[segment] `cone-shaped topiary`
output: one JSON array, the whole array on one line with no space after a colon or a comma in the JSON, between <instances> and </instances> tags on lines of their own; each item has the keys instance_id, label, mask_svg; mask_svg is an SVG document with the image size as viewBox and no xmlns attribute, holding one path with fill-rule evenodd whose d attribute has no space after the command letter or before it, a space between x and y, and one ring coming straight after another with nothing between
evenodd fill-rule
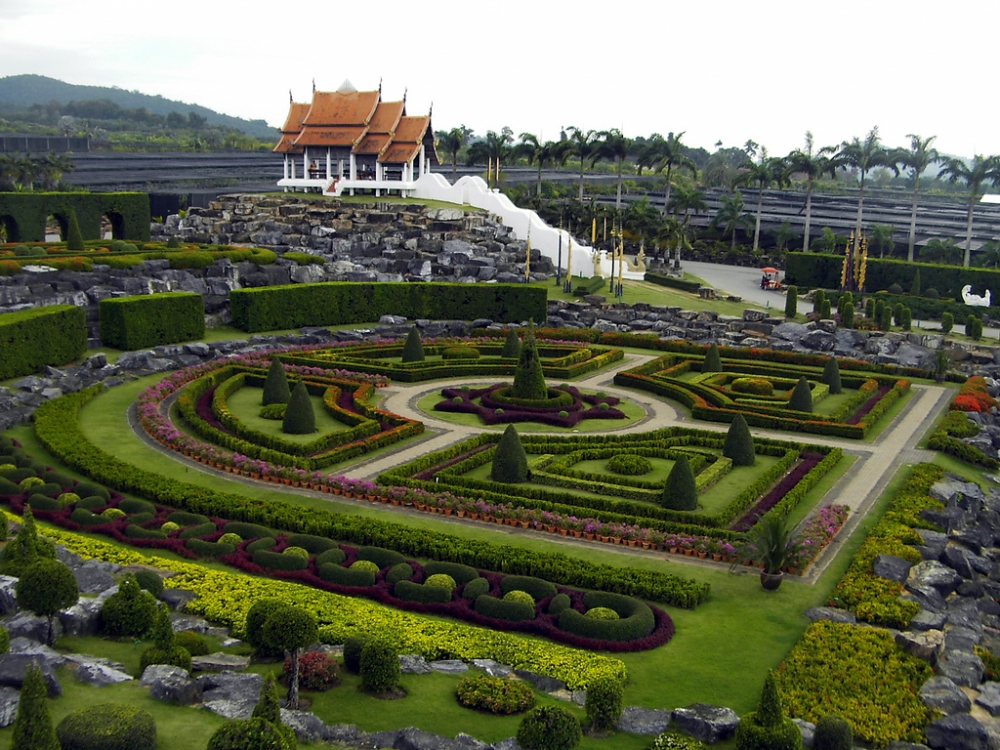
<instances>
[{"instance_id":1,"label":"cone-shaped topiary","mask_svg":"<svg viewBox=\"0 0 1000 750\"><path fill-rule=\"evenodd\" d=\"M830 357L825 366L823 374L821 378L821 382L829 386L829 394L838 394L842 392L842 387L838 361L836 357Z\"/></svg>"},{"instance_id":2,"label":"cone-shaped topiary","mask_svg":"<svg viewBox=\"0 0 1000 750\"><path fill-rule=\"evenodd\" d=\"M297 747L295 734L292 728L282 723L280 714L281 706L278 695L274 674L269 672L260 690L260 698L252 713L252 718L264 720L274 727L277 732L284 737L287 750L293 750Z\"/></svg>"},{"instance_id":3,"label":"cone-shaped topiary","mask_svg":"<svg viewBox=\"0 0 1000 750\"><path fill-rule=\"evenodd\" d=\"M516 429L512 424L507 426L497 446L493 461L491 472L491 479L496 482L513 483L526 482L528 470L527 457Z\"/></svg>"},{"instance_id":4,"label":"cone-shaped topiary","mask_svg":"<svg viewBox=\"0 0 1000 750\"><path fill-rule=\"evenodd\" d=\"M537 352L537 348L533 330L529 329L522 344L519 361L515 371L511 393L514 398L541 400L547 397L548 393L540 359Z\"/></svg>"},{"instance_id":5,"label":"cone-shaped topiary","mask_svg":"<svg viewBox=\"0 0 1000 750\"><path fill-rule=\"evenodd\" d=\"M841 319L841 326L846 329L853 329L855 312L854 305L850 302L840 304L838 310L839 308Z\"/></svg>"},{"instance_id":6,"label":"cone-shaped topiary","mask_svg":"<svg viewBox=\"0 0 1000 750\"><path fill-rule=\"evenodd\" d=\"M315 416L312 403L304 382L300 380L292 390L288 403L285 416L282 425L282 431L287 434L309 434L316 431Z\"/></svg>"},{"instance_id":7,"label":"cone-shaped topiary","mask_svg":"<svg viewBox=\"0 0 1000 750\"><path fill-rule=\"evenodd\" d=\"M290 389L283 364L276 356L270 365L263 389L262 405L266 406L274 404L287 404L290 397Z\"/></svg>"},{"instance_id":8,"label":"cone-shaped topiary","mask_svg":"<svg viewBox=\"0 0 1000 750\"><path fill-rule=\"evenodd\" d=\"M77 218L75 212L71 211L68 218L67 237L67 249L76 252L80 252L85 250L84 242Z\"/></svg>"},{"instance_id":9,"label":"cone-shaped topiary","mask_svg":"<svg viewBox=\"0 0 1000 750\"><path fill-rule=\"evenodd\" d=\"M144 671L146 666L153 664L164 664L179 667L186 670L191 670L191 653L177 643L176 633L173 629L168 609L160 604L151 634L154 644L141 653L140 668Z\"/></svg>"},{"instance_id":10,"label":"cone-shaped topiary","mask_svg":"<svg viewBox=\"0 0 1000 750\"><path fill-rule=\"evenodd\" d=\"M801 733L797 725L790 718L785 718L773 673L768 672L757 710L749 713L742 718L737 728L735 737L737 750L799 750L803 747Z\"/></svg>"},{"instance_id":11,"label":"cone-shaped topiary","mask_svg":"<svg viewBox=\"0 0 1000 750\"><path fill-rule=\"evenodd\" d=\"M27 668L22 687L12 734L11 750L60 750L61 747L52 723L47 703L47 687L40 668L33 663Z\"/></svg>"},{"instance_id":12,"label":"cone-shaped topiary","mask_svg":"<svg viewBox=\"0 0 1000 750\"><path fill-rule=\"evenodd\" d=\"M578 745L582 738L582 731L578 719L566 709L556 706L539 706L528 712L522 720L518 728L516 737L518 745L527 750L570 750Z\"/></svg>"},{"instance_id":13,"label":"cone-shaped topiary","mask_svg":"<svg viewBox=\"0 0 1000 750\"><path fill-rule=\"evenodd\" d=\"M701 367L701 372L705 373L712 372L722 372L722 367L721 360L717 344L713 343L706 354Z\"/></svg>"},{"instance_id":14,"label":"cone-shaped topiary","mask_svg":"<svg viewBox=\"0 0 1000 750\"><path fill-rule=\"evenodd\" d=\"M686 455L681 455L675 462L666 480L661 500L661 505L666 508L676 510L694 510L697 506L697 490L694 476Z\"/></svg>"},{"instance_id":15,"label":"cone-shaped topiary","mask_svg":"<svg viewBox=\"0 0 1000 750\"><path fill-rule=\"evenodd\" d=\"M178 236L171 236L166 243L166 247L169 249L176 249L181 247L180 242Z\"/></svg>"},{"instance_id":16,"label":"cone-shaped topiary","mask_svg":"<svg viewBox=\"0 0 1000 750\"><path fill-rule=\"evenodd\" d=\"M38 536L32 512L26 507L23 514L21 526L17 534L0 552L0 574L17 577L30 565L42 558L55 559L55 548L51 541L42 537Z\"/></svg>"},{"instance_id":17,"label":"cone-shaped topiary","mask_svg":"<svg viewBox=\"0 0 1000 750\"><path fill-rule=\"evenodd\" d=\"M18 606L48 620L48 633L47 642L49 646L54 646L53 618L56 613L77 603L79 592L75 576L70 568L58 560L41 558L23 570L16 586L16 597Z\"/></svg>"},{"instance_id":18,"label":"cone-shaped topiary","mask_svg":"<svg viewBox=\"0 0 1000 750\"><path fill-rule=\"evenodd\" d=\"M258 717L245 720L231 720L222 725L211 737L207 746L207 750L290 750L286 743L286 739L277 726Z\"/></svg>"},{"instance_id":19,"label":"cone-shaped topiary","mask_svg":"<svg viewBox=\"0 0 1000 750\"><path fill-rule=\"evenodd\" d=\"M825 290L821 289L816 289L813 295L813 304L815 312L819 312L827 300Z\"/></svg>"},{"instance_id":20,"label":"cone-shaped topiary","mask_svg":"<svg viewBox=\"0 0 1000 750\"><path fill-rule=\"evenodd\" d=\"M132 637L145 638L156 623L158 609L156 600L139 586L133 575L129 574L120 582L118 591L102 604L101 613L105 631L110 636Z\"/></svg>"},{"instance_id":21,"label":"cone-shaped topiary","mask_svg":"<svg viewBox=\"0 0 1000 750\"><path fill-rule=\"evenodd\" d=\"M844 718L834 715L828 715L820 718L815 727L813 750L850 750L853 746L853 732L851 726Z\"/></svg>"},{"instance_id":22,"label":"cone-shaped topiary","mask_svg":"<svg viewBox=\"0 0 1000 750\"><path fill-rule=\"evenodd\" d=\"M586 718L592 730L603 731L613 729L620 719L623 711L623 687L620 680L612 677L604 677L596 680L588 686L585 704Z\"/></svg>"},{"instance_id":23,"label":"cone-shaped topiary","mask_svg":"<svg viewBox=\"0 0 1000 750\"><path fill-rule=\"evenodd\" d=\"M797 301L798 291L796 286L792 285L787 288L784 314L786 318L794 318L797 313Z\"/></svg>"},{"instance_id":24,"label":"cone-shaped topiary","mask_svg":"<svg viewBox=\"0 0 1000 750\"><path fill-rule=\"evenodd\" d=\"M426 360L421 340L418 329L415 326L410 329L405 342L402 354L402 362L418 362Z\"/></svg>"},{"instance_id":25,"label":"cone-shaped topiary","mask_svg":"<svg viewBox=\"0 0 1000 750\"><path fill-rule=\"evenodd\" d=\"M921 292L921 282L920 269L918 268L915 273L912 283L910 291L911 295L916 297L920 296Z\"/></svg>"},{"instance_id":26,"label":"cone-shaped topiary","mask_svg":"<svg viewBox=\"0 0 1000 750\"><path fill-rule=\"evenodd\" d=\"M750 466L755 465L755 454L752 436L745 419L741 413L737 413L731 424L726 437L723 449L723 456L731 459L733 467Z\"/></svg>"},{"instance_id":27,"label":"cone-shaped topiary","mask_svg":"<svg viewBox=\"0 0 1000 750\"><path fill-rule=\"evenodd\" d=\"M805 412L811 412L813 407L811 389L809 384L805 376L801 376L793 391L789 401L788 408L793 410Z\"/></svg>"},{"instance_id":28,"label":"cone-shaped topiary","mask_svg":"<svg viewBox=\"0 0 1000 750\"><path fill-rule=\"evenodd\" d=\"M521 342L515 328L509 328L506 340L501 355L504 358L519 358L521 351Z\"/></svg>"}]
</instances>

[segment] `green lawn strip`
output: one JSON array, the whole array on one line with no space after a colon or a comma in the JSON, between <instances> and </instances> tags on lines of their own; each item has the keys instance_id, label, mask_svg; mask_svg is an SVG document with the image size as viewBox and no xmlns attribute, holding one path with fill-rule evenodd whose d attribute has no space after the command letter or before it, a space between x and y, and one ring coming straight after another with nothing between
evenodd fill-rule
<instances>
[{"instance_id":1,"label":"green lawn strip","mask_svg":"<svg viewBox=\"0 0 1000 750\"><path fill-rule=\"evenodd\" d=\"M347 430L349 426L334 418L325 408L322 396L313 395L309 396L313 409L316 427L316 432L300 435L284 433L282 429L282 420L265 419L260 416L263 388L243 387L227 398L227 403L234 415L248 427L266 434L279 437L291 443L306 444L315 441L320 435Z\"/></svg>"},{"instance_id":2,"label":"green lawn strip","mask_svg":"<svg viewBox=\"0 0 1000 750\"><path fill-rule=\"evenodd\" d=\"M650 282L623 280L624 294L620 301L633 305L637 303L646 303L654 305L680 307L687 310L711 310L724 315L741 316L745 309L763 309L750 301L738 302L730 302L723 299L710 300L701 298L696 294L657 285ZM580 297L565 292L554 284L554 279L540 282L532 282L531 286L535 286L546 290L549 300L580 301ZM608 302L614 301L609 291L610 279L605 287L595 293L606 297ZM574 275L574 284L581 279Z\"/></svg>"},{"instance_id":3,"label":"green lawn strip","mask_svg":"<svg viewBox=\"0 0 1000 750\"><path fill-rule=\"evenodd\" d=\"M571 428L561 428L538 422L517 422L516 427L519 432L544 432L566 434L577 432L601 432L629 427L647 416L646 412L641 405L625 398L616 408L626 414L626 419L615 420L603 419L585 419ZM435 411L434 406L444 400L439 391L435 390L417 400L416 409L435 419L486 430L503 431L507 424L487 425L482 422L477 414Z\"/></svg>"},{"instance_id":4,"label":"green lawn strip","mask_svg":"<svg viewBox=\"0 0 1000 750\"><path fill-rule=\"evenodd\" d=\"M996 483L988 477L995 476L997 472L969 464L945 453L936 452L932 463L942 467L948 472L962 475L968 480L978 484L984 489L995 487Z\"/></svg>"}]
</instances>

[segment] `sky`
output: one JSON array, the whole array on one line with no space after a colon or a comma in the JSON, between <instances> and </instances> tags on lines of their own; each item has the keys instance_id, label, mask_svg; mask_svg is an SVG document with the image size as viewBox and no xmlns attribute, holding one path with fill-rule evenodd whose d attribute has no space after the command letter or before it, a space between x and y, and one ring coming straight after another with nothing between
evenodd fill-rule
<instances>
[{"instance_id":1,"label":"sky","mask_svg":"<svg viewBox=\"0 0 1000 750\"><path fill-rule=\"evenodd\" d=\"M432 105L436 131L464 124L479 134L505 127L555 140L563 127L602 130L617 128L629 137L684 132L683 142L693 147L740 146L750 138L780 156L802 146L809 129L818 147L865 136L876 125L886 146L908 146L908 134L937 135L936 148L950 155L1000 154L998 78L988 42L1000 24L1000 4L994 0L837 0L660 0L607 2L552 0L456 3L439 0L337 0L282 2L172 0L168 3L107 0L0 0L0 76L34 73L78 84L114 86L203 105L224 113L281 126L287 113L289 88L298 102L310 100L313 80L319 90L336 90L346 78L362 91L382 86L385 99L399 99L406 90L409 114L422 114Z\"/></svg>"}]
</instances>

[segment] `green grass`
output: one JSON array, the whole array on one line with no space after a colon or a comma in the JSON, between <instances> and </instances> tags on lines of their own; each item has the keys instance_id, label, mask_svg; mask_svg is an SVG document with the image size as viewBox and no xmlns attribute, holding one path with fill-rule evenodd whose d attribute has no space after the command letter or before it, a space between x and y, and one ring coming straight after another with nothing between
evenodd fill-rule
<instances>
[{"instance_id":1,"label":"green grass","mask_svg":"<svg viewBox=\"0 0 1000 750\"><path fill-rule=\"evenodd\" d=\"M624 398L616 407L626 415L626 419L618 420L596 419L586 419L569 428L561 428L538 422L517 422L518 432L545 432L561 434L571 434L575 432L596 432L611 431L631 426L644 419L647 415L645 409L638 403ZM502 431L506 428L507 424L487 425L482 422L477 414L435 411L434 406L444 400L439 391L430 391L416 402L416 409L432 418L451 423L485 430ZM583 393L594 393L594 391L582 390Z\"/></svg>"},{"instance_id":2,"label":"green grass","mask_svg":"<svg viewBox=\"0 0 1000 750\"><path fill-rule=\"evenodd\" d=\"M723 299L713 300L702 299L696 294L661 286L643 281L633 281L623 280L624 294L621 301L631 305L638 303L667 306L676 306L689 310L711 310L726 315L742 316L744 309L763 309L750 301L738 302L729 302ZM564 292L560 286L556 286L554 278L543 282L532 282L532 286L545 289L549 300L579 301L583 298ZM616 301L608 290L609 280L603 289L594 293L606 297L608 303ZM574 276L574 284L579 277Z\"/></svg>"},{"instance_id":3,"label":"green grass","mask_svg":"<svg viewBox=\"0 0 1000 750\"><path fill-rule=\"evenodd\" d=\"M227 403L232 413L244 424L250 428L271 436L278 437L291 443L302 445L315 441L322 435L347 430L349 426L334 418L324 405L322 396L310 395L317 431L307 434L289 434L282 431L282 420L265 419L260 416L263 388L243 387L228 397Z\"/></svg>"}]
</instances>

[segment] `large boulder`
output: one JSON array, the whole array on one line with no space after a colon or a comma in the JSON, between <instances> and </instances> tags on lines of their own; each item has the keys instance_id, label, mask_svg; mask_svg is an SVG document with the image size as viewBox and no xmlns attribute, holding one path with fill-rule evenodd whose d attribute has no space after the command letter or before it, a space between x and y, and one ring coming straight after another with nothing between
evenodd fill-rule
<instances>
[{"instance_id":1,"label":"large boulder","mask_svg":"<svg viewBox=\"0 0 1000 750\"><path fill-rule=\"evenodd\" d=\"M942 612L934 612L927 610L921 610L918 614L913 617L910 622L910 630L915 631L942 630L945 625L948 616Z\"/></svg>"},{"instance_id":2,"label":"large boulder","mask_svg":"<svg viewBox=\"0 0 1000 750\"><path fill-rule=\"evenodd\" d=\"M201 702L202 697L202 689L200 684L189 676L188 672L182 668L168 665L149 665L144 671L140 680L140 684L150 688L150 697L158 700L185 705Z\"/></svg>"},{"instance_id":3,"label":"large boulder","mask_svg":"<svg viewBox=\"0 0 1000 750\"><path fill-rule=\"evenodd\" d=\"M531 683L534 687L543 692L553 692L566 690L567 686L565 682L554 678L534 673L528 670L514 669L514 675Z\"/></svg>"},{"instance_id":4,"label":"large boulder","mask_svg":"<svg viewBox=\"0 0 1000 750\"><path fill-rule=\"evenodd\" d=\"M938 591L942 596L946 596L956 589L962 578L953 570L939 562L931 560L925 560L912 567L905 587L913 591L918 587L929 586Z\"/></svg>"},{"instance_id":5,"label":"large boulder","mask_svg":"<svg viewBox=\"0 0 1000 750\"><path fill-rule=\"evenodd\" d=\"M937 656L944 643L944 634L939 630L927 630L925 631L903 631L895 634L895 642L907 652L932 664L936 662Z\"/></svg>"},{"instance_id":6,"label":"large boulder","mask_svg":"<svg viewBox=\"0 0 1000 750\"><path fill-rule=\"evenodd\" d=\"M115 578L100 561L88 560L72 571L76 580L80 595L91 594L97 594L115 586L116 582Z\"/></svg>"},{"instance_id":7,"label":"large boulder","mask_svg":"<svg viewBox=\"0 0 1000 750\"><path fill-rule=\"evenodd\" d=\"M321 742L327 740L327 728L325 723L314 714L310 712L281 709L281 722L292 728L298 740L304 742Z\"/></svg>"},{"instance_id":8,"label":"large boulder","mask_svg":"<svg viewBox=\"0 0 1000 750\"><path fill-rule=\"evenodd\" d=\"M249 657L217 652L209 655L192 657L192 671L217 672L227 671L236 672L240 672L244 671L248 668L250 661Z\"/></svg>"},{"instance_id":9,"label":"large boulder","mask_svg":"<svg viewBox=\"0 0 1000 750\"><path fill-rule=\"evenodd\" d=\"M948 715L960 713L968 713L971 707L971 700L949 677L937 676L929 679L921 687L920 696L925 706Z\"/></svg>"},{"instance_id":10,"label":"large boulder","mask_svg":"<svg viewBox=\"0 0 1000 750\"><path fill-rule=\"evenodd\" d=\"M133 680L132 676L127 673L123 665L111 663L106 660L90 657L83 657L74 660L78 665L74 673L76 680L99 687L103 687Z\"/></svg>"},{"instance_id":11,"label":"large boulder","mask_svg":"<svg viewBox=\"0 0 1000 750\"><path fill-rule=\"evenodd\" d=\"M9 653L31 656L39 663L44 663L56 669L65 665L68 657L43 644L26 638L22 636L11 638L9 646Z\"/></svg>"},{"instance_id":12,"label":"large boulder","mask_svg":"<svg viewBox=\"0 0 1000 750\"><path fill-rule=\"evenodd\" d=\"M990 715L995 717L1000 715L1000 683L991 681L983 683L979 686L979 695L974 702L985 709Z\"/></svg>"},{"instance_id":13,"label":"large boulder","mask_svg":"<svg viewBox=\"0 0 1000 750\"><path fill-rule=\"evenodd\" d=\"M439 660L430 662L429 667L434 671L450 674L460 674L468 671L469 667L464 661L454 659L448 660Z\"/></svg>"},{"instance_id":14,"label":"large boulder","mask_svg":"<svg viewBox=\"0 0 1000 750\"><path fill-rule=\"evenodd\" d=\"M19 579L9 576L0 576L0 616L5 616L17 613L19 610L16 599L16 585Z\"/></svg>"},{"instance_id":15,"label":"large boulder","mask_svg":"<svg viewBox=\"0 0 1000 750\"><path fill-rule=\"evenodd\" d=\"M823 620L840 623L852 624L856 624L857 620L855 615L849 611L833 607L814 607L807 610L803 615L812 622Z\"/></svg>"},{"instance_id":16,"label":"large boulder","mask_svg":"<svg viewBox=\"0 0 1000 750\"><path fill-rule=\"evenodd\" d=\"M929 746L935 750L989 750L989 735L985 727L977 720L969 714L963 713L948 716L933 722L927 727L926 734Z\"/></svg>"},{"instance_id":17,"label":"large boulder","mask_svg":"<svg viewBox=\"0 0 1000 750\"><path fill-rule=\"evenodd\" d=\"M833 350L836 343L836 338L835 334L824 330L817 329L810 332L801 338L800 344L808 349L816 351L829 351Z\"/></svg>"},{"instance_id":18,"label":"large boulder","mask_svg":"<svg viewBox=\"0 0 1000 750\"><path fill-rule=\"evenodd\" d=\"M629 706L624 709L616 727L620 731L634 734L651 735L656 735L665 731L670 724L671 712L666 710L660 710Z\"/></svg>"},{"instance_id":19,"label":"large boulder","mask_svg":"<svg viewBox=\"0 0 1000 750\"><path fill-rule=\"evenodd\" d=\"M227 719L248 719L259 700L261 687L263 683L261 675L254 673L221 672L200 675L195 679L202 693L202 698L205 708Z\"/></svg>"},{"instance_id":20,"label":"large boulder","mask_svg":"<svg viewBox=\"0 0 1000 750\"><path fill-rule=\"evenodd\" d=\"M955 650L946 650L939 656L936 667L938 674L951 678L958 686L975 688L981 682L984 672L984 665L980 658L973 653Z\"/></svg>"},{"instance_id":21,"label":"large boulder","mask_svg":"<svg viewBox=\"0 0 1000 750\"><path fill-rule=\"evenodd\" d=\"M86 636L96 635L99 631L101 626L101 610L104 600L99 598L81 598L76 605L62 611L58 615L59 621L65 633L69 635Z\"/></svg>"},{"instance_id":22,"label":"large boulder","mask_svg":"<svg viewBox=\"0 0 1000 750\"><path fill-rule=\"evenodd\" d=\"M49 625L47 618L38 617L28 612L21 611L3 621L3 626L7 628L12 639L20 636L34 641L43 642L47 641ZM56 638L62 636L62 626L58 618L53 622L53 631Z\"/></svg>"},{"instance_id":23,"label":"large boulder","mask_svg":"<svg viewBox=\"0 0 1000 750\"><path fill-rule=\"evenodd\" d=\"M401 673L406 674L429 674L434 671L421 655L406 654L398 656Z\"/></svg>"},{"instance_id":24,"label":"large boulder","mask_svg":"<svg viewBox=\"0 0 1000 750\"><path fill-rule=\"evenodd\" d=\"M905 559L897 556L886 554L878 554L873 563L873 571L876 576L886 579L896 581L901 583L905 583L909 575L911 568L911 564Z\"/></svg>"},{"instance_id":25,"label":"large boulder","mask_svg":"<svg viewBox=\"0 0 1000 750\"><path fill-rule=\"evenodd\" d=\"M491 659L472 659L473 666L483 670L490 676L497 677L506 677L513 672L512 668L506 665L497 662Z\"/></svg>"},{"instance_id":26,"label":"large boulder","mask_svg":"<svg viewBox=\"0 0 1000 750\"><path fill-rule=\"evenodd\" d=\"M19 701L20 691L12 687L5 686L0 688L0 728L10 726L16 718Z\"/></svg>"},{"instance_id":27,"label":"large boulder","mask_svg":"<svg viewBox=\"0 0 1000 750\"><path fill-rule=\"evenodd\" d=\"M739 722L737 714L731 709L703 703L695 703L686 707L676 709L672 712L671 719L676 728L685 733L689 734L706 743L711 744L728 738L734 734Z\"/></svg>"},{"instance_id":28,"label":"large boulder","mask_svg":"<svg viewBox=\"0 0 1000 750\"><path fill-rule=\"evenodd\" d=\"M47 688L48 697L59 697L62 693L62 687L56 675L54 667L49 663L34 656L25 654L6 654L0 656L0 686L11 687L20 690L29 666L36 665L40 669Z\"/></svg>"}]
</instances>

